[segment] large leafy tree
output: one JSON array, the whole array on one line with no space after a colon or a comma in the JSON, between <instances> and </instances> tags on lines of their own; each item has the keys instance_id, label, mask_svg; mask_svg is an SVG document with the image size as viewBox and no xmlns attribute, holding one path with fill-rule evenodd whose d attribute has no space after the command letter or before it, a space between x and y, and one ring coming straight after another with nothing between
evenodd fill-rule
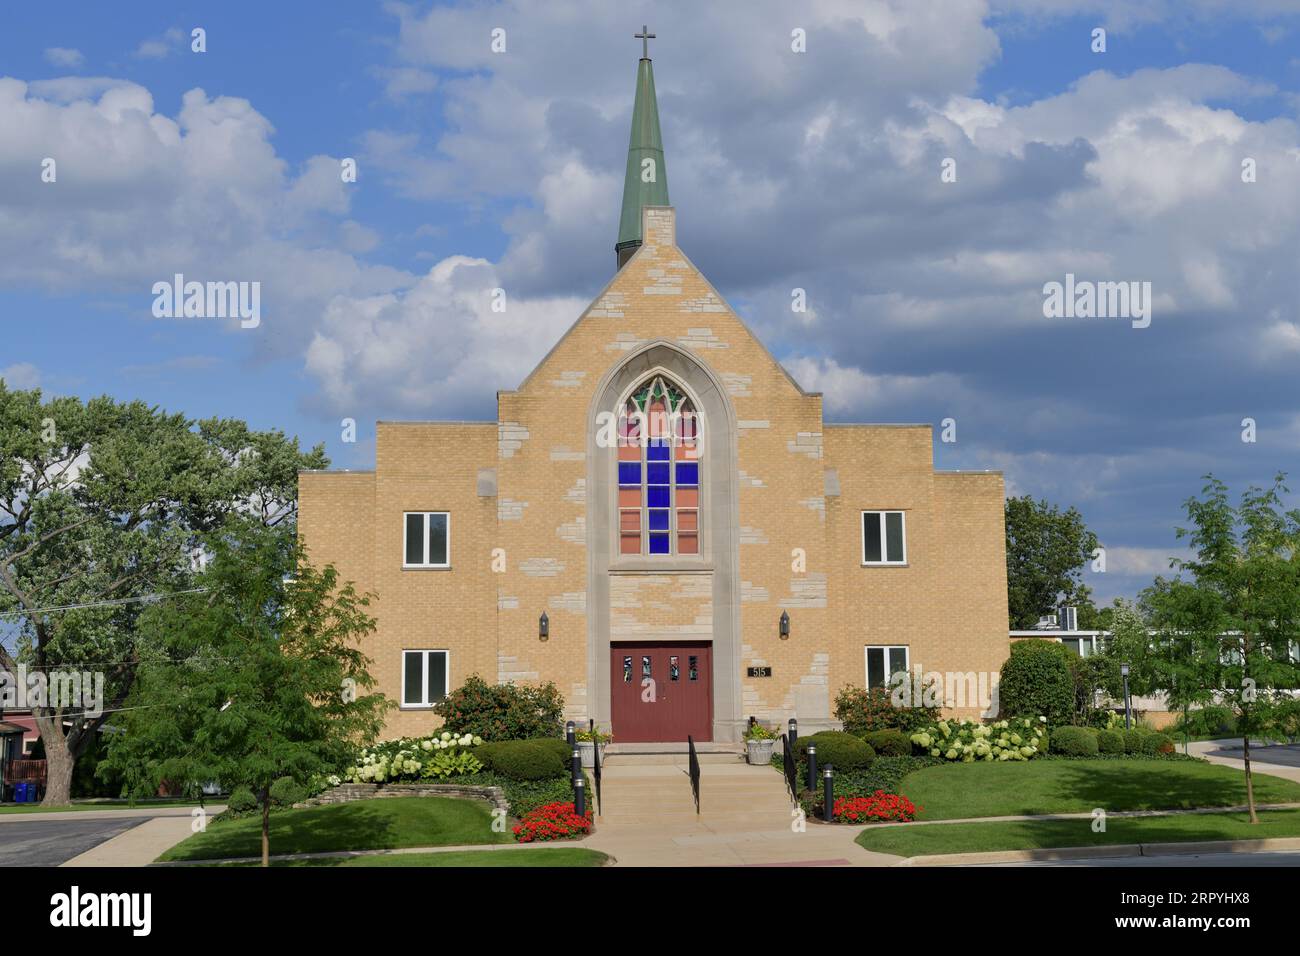
<instances>
[{"instance_id":1,"label":"large leafy tree","mask_svg":"<svg viewBox=\"0 0 1300 956\"><path fill-rule=\"evenodd\" d=\"M1159 579L1142 597L1150 611L1153 634L1143 649L1133 640L1128 650L1142 663L1141 677L1151 689L1169 694L1174 707L1211 702L1231 709L1243 739L1246 791L1251 821L1257 823L1251 767L1250 737L1270 738L1285 733L1296 709L1296 689L1300 687L1300 510L1286 510L1284 476L1279 474L1269 488L1249 487L1234 507L1225 484L1210 475L1200 497L1189 498L1185 504L1189 525L1178 529L1179 538L1188 538L1195 557L1172 562L1180 574L1172 580Z\"/></svg>"},{"instance_id":2,"label":"large leafy tree","mask_svg":"<svg viewBox=\"0 0 1300 956\"><path fill-rule=\"evenodd\" d=\"M321 446L304 453L280 432L253 432L242 422L214 419L199 423L139 402L117 402L110 398L43 397L39 390L9 390L0 380L0 667L16 675L20 661L33 673L102 673L105 691L98 707L52 699L31 708L48 761L46 804L67 804L76 761L130 693L142 655L137 622L148 601L190 588L208 536L231 521L273 527L290 534L296 513L297 470L327 465Z\"/></svg>"},{"instance_id":3,"label":"large leafy tree","mask_svg":"<svg viewBox=\"0 0 1300 956\"><path fill-rule=\"evenodd\" d=\"M1076 603L1088 594L1081 581L1081 570L1092 557L1098 543L1095 534L1088 530L1080 513L1072 507L1063 512L1045 500L1036 501L1030 496L1008 498L1005 507L1005 523L1009 618L1012 629L1030 629L1045 615L1051 614L1061 602Z\"/></svg>"},{"instance_id":4,"label":"large leafy tree","mask_svg":"<svg viewBox=\"0 0 1300 956\"><path fill-rule=\"evenodd\" d=\"M362 692L374 684L358 641L376 626L367 611L370 596L357 594L350 583L340 584L332 565L317 571L292 537L244 524L216 541L211 560L201 578L206 592L150 609L144 622L158 656L143 666L123 722L126 733L112 737L106 766L123 775L133 792L150 793L165 780L193 787L212 780L228 788L249 787L261 807L263 866L269 861L269 818L274 782L287 776L299 784L344 764L358 742L374 738L390 703L381 695Z\"/></svg>"}]
</instances>

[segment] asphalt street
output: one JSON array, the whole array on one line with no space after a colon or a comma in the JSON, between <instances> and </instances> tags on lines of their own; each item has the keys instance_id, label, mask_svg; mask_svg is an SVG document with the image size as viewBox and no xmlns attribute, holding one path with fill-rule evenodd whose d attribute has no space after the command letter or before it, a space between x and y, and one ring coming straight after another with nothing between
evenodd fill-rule
<instances>
[{"instance_id":1,"label":"asphalt street","mask_svg":"<svg viewBox=\"0 0 1300 956\"><path fill-rule=\"evenodd\" d=\"M56 866L146 821L149 817L135 816L117 819L84 819L76 812L67 812L54 819L0 821L0 867L15 866Z\"/></svg>"}]
</instances>

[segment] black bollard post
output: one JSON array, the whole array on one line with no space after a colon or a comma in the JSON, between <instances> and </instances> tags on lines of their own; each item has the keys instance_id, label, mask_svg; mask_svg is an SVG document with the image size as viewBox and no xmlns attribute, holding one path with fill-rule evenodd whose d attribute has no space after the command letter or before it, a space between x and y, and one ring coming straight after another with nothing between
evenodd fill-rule
<instances>
[{"instance_id":1,"label":"black bollard post","mask_svg":"<svg viewBox=\"0 0 1300 956\"><path fill-rule=\"evenodd\" d=\"M833 822L833 777L834 775L833 766L828 764L823 771L823 800L824 804L823 815L823 820L828 823Z\"/></svg>"},{"instance_id":2,"label":"black bollard post","mask_svg":"<svg viewBox=\"0 0 1300 956\"><path fill-rule=\"evenodd\" d=\"M788 722L788 731L787 736L788 744L792 751L798 739L798 730L797 719L791 718Z\"/></svg>"},{"instance_id":3,"label":"black bollard post","mask_svg":"<svg viewBox=\"0 0 1300 956\"><path fill-rule=\"evenodd\" d=\"M582 778L581 755L579 750L576 746L572 749L571 758L571 778L576 782Z\"/></svg>"},{"instance_id":4,"label":"black bollard post","mask_svg":"<svg viewBox=\"0 0 1300 956\"><path fill-rule=\"evenodd\" d=\"M815 793L817 785L817 772L816 749L815 744L810 744L807 749L808 769L808 781L807 785L809 790Z\"/></svg>"},{"instance_id":5,"label":"black bollard post","mask_svg":"<svg viewBox=\"0 0 1300 956\"><path fill-rule=\"evenodd\" d=\"M569 720L566 724L566 743L572 748L575 744L575 723Z\"/></svg>"},{"instance_id":6,"label":"black bollard post","mask_svg":"<svg viewBox=\"0 0 1300 956\"><path fill-rule=\"evenodd\" d=\"M584 779L580 776L574 780L574 792L575 798L574 805L576 814L581 817L585 817L586 813L585 784Z\"/></svg>"}]
</instances>

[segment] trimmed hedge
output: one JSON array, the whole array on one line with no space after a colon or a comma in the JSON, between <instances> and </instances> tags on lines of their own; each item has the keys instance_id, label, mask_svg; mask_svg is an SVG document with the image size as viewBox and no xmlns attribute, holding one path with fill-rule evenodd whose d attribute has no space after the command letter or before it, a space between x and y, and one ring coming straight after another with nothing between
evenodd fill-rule
<instances>
[{"instance_id":1,"label":"trimmed hedge","mask_svg":"<svg viewBox=\"0 0 1300 956\"><path fill-rule=\"evenodd\" d=\"M1146 738L1150 735L1150 731L1145 728L1136 726L1122 732L1124 739L1124 751L1128 754L1140 754L1144 752L1144 743Z\"/></svg>"},{"instance_id":2,"label":"trimmed hedge","mask_svg":"<svg viewBox=\"0 0 1300 956\"><path fill-rule=\"evenodd\" d=\"M892 757L911 756L913 749L913 745L908 734L899 729L882 729L862 734L862 738L874 751L879 756L888 756Z\"/></svg>"},{"instance_id":3,"label":"trimmed hedge","mask_svg":"<svg viewBox=\"0 0 1300 956\"><path fill-rule=\"evenodd\" d=\"M569 768L571 760L572 749L564 738L539 738L528 741L529 743L540 746L547 750L555 753L561 761L564 767Z\"/></svg>"},{"instance_id":4,"label":"trimmed hedge","mask_svg":"<svg viewBox=\"0 0 1300 956\"><path fill-rule=\"evenodd\" d=\"M819 768L831 763L836 770L850 771L869 768L874 761L876 754L873 748L863 740L851 734L837 731L823 731L808 737L800 737L796 745L797 759L805 764L807 760L807 748L810 743L815 745Z\"/></svg>"},{"instance_id":5,"label":"trimmed hedge","mask_svg":"<svg viewBox=\"0 0 1300 956\"><path fill-rule=\"evenodd\" d=\"M1061 644L1043 639L1027 639L1013 642L1010 655L1002 666L998 690L1002 717L1046 716L1049 725L1055 726L1067 724L1074 712L1075 687L1068 657L1072 652Z\"/></svg>"},{"instance_id":6,"label":"trimmed hedge","mask_svg":"<svg viewBox=\"0 0 1300 956\"><path fill-rule=\"evenodd\" d=\"M1052 732L1050 740L1052 751L1068 757L1081 757L1096 756L1099 751L1098 731L1088 727L1065 726L1057 728Z\"/></svg>"},{"instance_id":7,"label":"trimmed hedge","mask_svg":"<svg viewBox=\"0 0 1300 956\"><path fill-rule=\"evenodd\" d=\"M1097 732L1099 752L1105 754L1125 754L1125 740L1123 734L1117 730L1103 729Z\"/></svg>"},{"instance_id":8,"label":"trimmed hedge","mask_svg":"<svg viewBox=\"0 0 1300 956\"><path fill-rule=\"evenodd\" d=\"M535 781L567 776L566 764L553 740L549 742L538 740L508 740L492 743L485 743L473 749L473 754L484 764L484 769L514 780Z\"/></svg>"},{"instance_id":9,"label":"trimmed hedge","mask_svg":"<svg viewBox=\"0 0 1300 956\"><path fill-rule=\"evenodd\" d=\"M1160 732L1150 732L1142 741L1142 753L1149 755L1166 754L1173 753L1175 748L1173 739L1167 734Z\"/></svg>"}]
</instances>

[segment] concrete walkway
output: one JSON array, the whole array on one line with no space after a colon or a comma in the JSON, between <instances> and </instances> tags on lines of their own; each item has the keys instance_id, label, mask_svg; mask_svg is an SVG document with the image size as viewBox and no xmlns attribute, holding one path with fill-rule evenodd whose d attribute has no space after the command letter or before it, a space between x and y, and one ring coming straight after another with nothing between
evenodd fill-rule
<instances>
[{"instance_id":1,"label":"concrete walkway","mask_svg":"<svg viewBox=\"0 0 1300 956\"><path fill-rule=\"evenodd\" d=\"M865 851L853 843L859 828L802 823L795 815L782 775L767 766L750 767L734 754L701 754L702 770L700 812L696 815L685 755L625 755L609 756L602 777L603 804L594 835L580 845L610 854L621 866L885 866L900 858Z\"/></svg>"},{"instance_id":2,"label":"concrete walkway","mask_svg":"<svg viewBox=\"0 0 1300 956\"><path fill-rule=\"evenodd\" d=\"M191 835L195 830L194 808L187 807L161 808L141 813L137 810L105 811L76 811L72 813L45 814L31 815L43 818L74 815L80 817L111 815L139 817L148 817L143 822L61 864L66 867L126 867L147 866L162 853ZM209 821L225 809L223 804L207 806L204 811Z\"/></svg>"}]
</instances>

